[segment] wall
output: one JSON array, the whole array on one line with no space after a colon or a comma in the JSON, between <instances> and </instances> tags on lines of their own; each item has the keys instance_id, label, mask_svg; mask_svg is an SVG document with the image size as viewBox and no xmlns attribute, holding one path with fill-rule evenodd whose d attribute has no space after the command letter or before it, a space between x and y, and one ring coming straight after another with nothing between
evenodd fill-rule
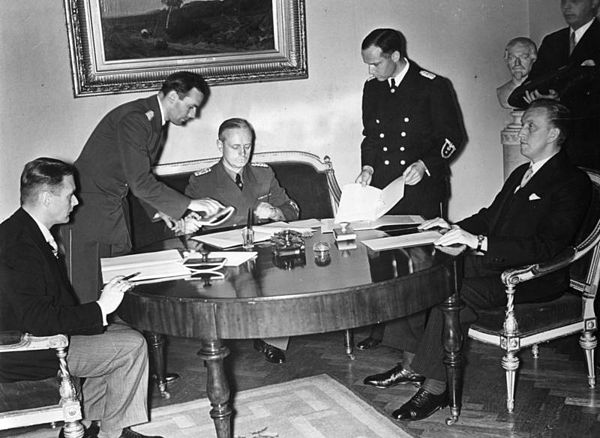
<instances>
[{"instance_id":1,"label":"wall","mask_svg":"<svg viewBox=\"0 0 600 438\"><path fill-rule=\"evenodd\" d=\"M452 80L461 104L469 139L466 149L453 164L453 195L450 205L450 216L457 219L487 203L502 183L502 160L499 132L509 115L496 104L495 88L509 78L502 57L504 44L513 36L528 34L528 1L495 0L306 0L309 79L303 80L213 87L212 97L201 118L185 128L172 129L162 162L216 156L215 129L224 118L235 116L248 118L257 129L257 150L303 150L332 157L340 184L353 181L359 169L361 132L360 106L362 85L367 76L367 67L361 62L359 46L364 36L375 27L397 27L406 34L410 56L421 65ZM123 102L149 94L139 93L73 99L64 10L61 0L4 2L0 22L0 87L2 94L0 115L0 221L18 207L18 178L24 162L41 155L54 156L71 161L75 159L98 120L110 109Z\"/></svg>"}]
</instances>

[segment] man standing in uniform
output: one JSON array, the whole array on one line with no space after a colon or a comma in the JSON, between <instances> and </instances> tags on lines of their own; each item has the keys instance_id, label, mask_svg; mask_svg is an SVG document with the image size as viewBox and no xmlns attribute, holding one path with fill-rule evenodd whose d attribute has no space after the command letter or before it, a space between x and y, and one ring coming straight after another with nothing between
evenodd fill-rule
<instances>
[{"instance_id":1,"label":"man standing in uniform","mask_svg":"<svg viewBox=\"0 0 600 438\"><path fill-rule=\"evenodd\" d=\"M362 171L356 179L357 183L383 188L399 177L404 176L406 185L403 199L390 210L388 214L405 214L420 215L428 219L446 215L446 205L450 193L449 180L450 176L449 161L457 150L465 143L466 137L459 108L450 81L421 68L407 57L405 36L397 30L384 28L372 31L362 42L362 58L372 76L364 85L362 106L363 132L364 138L361 145ZM376 345L381 341L382 330L374 331L365 341L357 343L358 348L364 349Z\"/></svg>"},{"instance_id":2,"label":"man standing in uniform","mask_svg":"<svg viewBox=\"0 0 600 438\"><path fill-rule=\"evenodd\" d=\"M168 77L157 95L123 104L106 115L93 132L74 164L78 170L81 204L75 215L71 230L71 244L66 249L68 253L68 266L74 288L82 303L96 301L101 286L99 264L100 258L127 254L131 249L130 219L126 197L129 190L142 201L150 216L163 219L171 228L175 228L175 220L181 218L187 210L203 211L211 215L223 206L212 199L191 199L159 182L152 173L151 167L158 160L163 143L165 130L168 122L181 126L196 117L198 110L208 97L209 89L202 77L191 72L177 72Z\"/></svg>"},{"instance_id":3,"label":"man standing in uniform","mask_svg":"<svg viewBox=\"0 0 600 438\"><path fill-rule=\"evenodd\" d=\"M222 159L210 168L199 171L191 176L185 194L194 198L208 196L228 205L234 206L236 211L221 227L227 226L246 225L248 210L252 210L254 217L259 221L295 220L300 216L297 204L287 196L286 192L279 184L271 168L265 163L249 163L255 140L255 132L251 124L244 119L234 118L223 122L219 128L217 146L222 155ZM267 361L274 363L284 363L289 337L267 339L268 343L259 339L254 341L254 348L263 353Z\"/></svg>"}]
</instances>

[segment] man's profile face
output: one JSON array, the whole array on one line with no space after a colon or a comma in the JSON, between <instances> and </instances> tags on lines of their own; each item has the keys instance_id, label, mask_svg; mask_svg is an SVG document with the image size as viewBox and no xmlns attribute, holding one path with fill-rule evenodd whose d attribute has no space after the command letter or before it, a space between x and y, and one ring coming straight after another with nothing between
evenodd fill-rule
<instances>
[{"instance_id":1,"label":"man's profile face","mask_svg":"<svg viewBox=\"0 0 600 438\"><path fill-rule=\"evenodd\" d=\"M536 56L533 52L532 48L528 45L520 43L517 43L508 49L507 48L506 62L511 74L516 80L520 80L524 78L528 75L535 60Z\"/></svg>"},{"instance_id":2,"label":"man's profile face","mask_svg":"<svg viewBox=\"0 0 600 438\"><path fill-rule=\"evenodd\" d=\"M595 17L598 10L598 7L600 0L561 0L561 11L566 22L569 26L575 30L588 22Z\"/></svg>"},{"instance_id":3,"label":"man's profile face","mask_svg":"<svg viewBox=\"0 0 600 438\"><path fill-rule=\"evenodd\" d=\"M167 112L168 116L168 121L178 126L187 124L186 123L190 120L195 118L198 110L203 100L203 94L197 88L193 88L182 98L174 91L169 92L170 102L169 108Z\"/></svg>"},{"instance_id":4,"label":"man's profile face","mask_svg":"<svg viewBox=\"0 0 600 438\"><path fill-rule=\"evenodd\" d=\"M522 127L519 134L521 154L534 162L546 157L557 137L557 128L553 126L548 117L548 111L544 108L533 108L527 110L522 117Z\"/></svg>"},{"instance_id":5,"label":"man's profile face","mask_svg":"<svg viewBox=\"0 0 600 438\"><path fill-rule=\"evenodd\" d=\"M47 191L48 199L48 207L49 216L52 220L54 224L68 223L70 214L79 202L75 195L76 186L73 176L68 175L63 178L62 184Z\"/></svg>"},{"instance_id":6,"label":"man's profile face","mask_svg":"<svg viewBox=\"0 0 600 438\"><path fill-rule=\"evenodd\" d=\"M382 52L381 48L373 45L361 51L363 62L368 65L369 70L369 74L373 75L378 81L384 81L391 77L393 77L396 69L397 64L394 60L395 58L399 58L399 53L395 51L392 55L387 55Z\"/></svg>"},{"instance_id":7,"label":"man's profile face","mask_svg":"<svg viewBox=\"0 0 600 438\"><path fill-rule=\"evenodd\" d=\"M223 155L223 159L226 166L237 173L239 173L248 162L252 151L252 132L247 128L232 128L225 130L222 134L223 140L218 140L217 144Z\"/></svg>"}]
</instances>

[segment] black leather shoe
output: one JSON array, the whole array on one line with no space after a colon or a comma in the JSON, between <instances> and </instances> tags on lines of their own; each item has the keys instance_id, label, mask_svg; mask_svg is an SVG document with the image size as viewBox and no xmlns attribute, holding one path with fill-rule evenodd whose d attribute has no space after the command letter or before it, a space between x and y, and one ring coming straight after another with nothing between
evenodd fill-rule
<instances>
[{"instance_id":1,"label":"black leather shoe","mask_svg":"<svg viewBox=\"0 0 600 438\"><path fill-rule=\"evenodd\" d=\"M285 362L285 356L284 352L280 349L274 346L267 343L260 339L254 339L254 349L258 351L263 353L267 361L272 363L279 364Z\"/></svg>"},{"instance_id":2,"label":"black leather shoe","mask_svg":"<svg viewBox=\"0 0 600 438\"><path fill-rule=\"evenodd\" d=\"M136 432L129 428L124 428L120 437L121 438L164 438L161 436L154 436L144 435L140 433Z\"/></svg>"},{"instance_id":3,"label":"black leather shoe","mask_svg":"<svg viewBox=\"0 0 600 438\"><path fill-rule=\"evenodd\" d=\"M367 376L363 381L364 384L374 386L380 388L387 388L400 384L413 383L419 385L425 381L425 376L404 369L402 365L398 364L397 366L383 373Z\"/></svg>"},{"instance_id":4,"label":"black leather shoe","mask_svg":"<svg viewBox=\"0 0 600 438\"><path fill-rule=\"evenodd\" d=\"M357 348L361 350L365 350L370 349L375 347L381 343L381 340L370 336L365 339L357 343Z\"/></svg>"},{"instance_id":5,"label":"black leather shoe","mask_svg":"<svg viewBox=\"0 0 600 438\"><path fill-rule=\"evenodd\" d=\"M416 394L406 403L392 413L392 417L397 420L410 421L415 421L427 418L441 408L448 406L448 396L447 391L439 395L435 395L421 388L420 388Z\"/></svg>"}]
</instances>

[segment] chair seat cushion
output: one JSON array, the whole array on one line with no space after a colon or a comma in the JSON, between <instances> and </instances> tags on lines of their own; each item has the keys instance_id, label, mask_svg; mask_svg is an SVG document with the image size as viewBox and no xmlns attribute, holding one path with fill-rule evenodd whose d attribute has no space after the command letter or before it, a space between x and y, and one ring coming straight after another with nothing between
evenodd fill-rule
<instances>
[{"instance_id":1,"label":"chair seat cushion","mask_svg":"<svg viewBox=\"0 0 600 438\"><path fill-rule=\"evenodd\" d=\"M515 306L515 314L517 319L519 332L520 336L528 336L572 323L575 323L582 320L582 299L580 295L571 290L560 297L552 301L547 302L519 304ZM502 333L506 307L497 308L478 311L479 319L470 328L488 334L497 334Z\"/></svg>"}]
</instances>

